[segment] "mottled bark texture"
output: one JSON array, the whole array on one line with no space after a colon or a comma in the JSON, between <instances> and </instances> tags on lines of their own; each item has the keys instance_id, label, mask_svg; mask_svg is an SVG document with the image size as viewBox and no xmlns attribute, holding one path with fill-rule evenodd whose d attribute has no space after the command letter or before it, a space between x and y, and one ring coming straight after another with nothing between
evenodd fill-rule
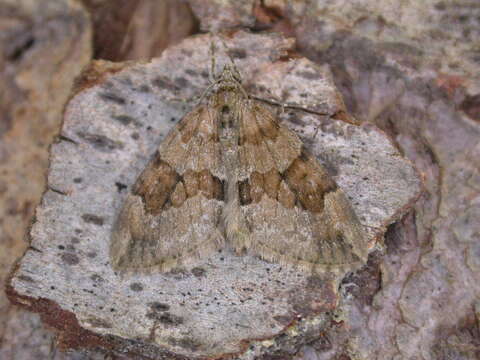
<instances>
[{"instance_id":1,"label":"mottled bark texture","mask_svg":"<svg viewBox=\"0 0 480 360\"><path fill-rule=\"evenodd\" d=\"M426 191L413 210L404 207L396 216L409 212L389 228L385 236L385 250L371 253L367 266L342 280L340 295L324 286L328 283L311 279L300 286L306 290L287 300L295 303L295 311L304 314L325 311L338 299L336 310L321 321L319 327L308 328L308 322L299 324L301 336L283 336L254 345L246 355L263 359L469 359L479 358L479 283L478 194L480 190L479 149L479 53L476 44L479 34L479 5L469 0L451 1L329 1L235 1L189 0L201 30L215 30L227 28L274 29L297 39L296 51L319 65L328 65L343 98L331 96L325 102L323 80L313 71L303 71L305 91L286 88L281 84L299 83L289 79L288 63L278 62L278 51L269 52L273 60L255 60L262 55L261 46L254 48L251 41L239 42L228 52L240 63L248 57L246 75L254 77L249 90L262 97L288 101L313 111L300 115L287 109L283 115L290 127L305 133L303 140L312 147L319 146L317 155L343 186L374 189L381 180L373 170L356 181L345 168L370 156L375 150L339 156L329 152L318 141L343 131L323 117L320 124L314 113L326 113L350 123L376 124L387 133L404 156L411 160L422 175ZM50 343L35 316L16 311L3 334L1 353L14 359L47 356ZM94 228L86 235L74 234L68 242L52 244L65 263L75 266L98 253L89 248L80 252L77 243L84 242L96 249L89 236L109 221L95 210L80 215L81 221ZM138 54L148 54L158 32L145 32L141 26L124 41L119 31L111 31L104 46L98 39L96 47L118 60L129 57L122 51L139 46ZM200 92L206 82L190 81L189 77L172 75L170 69L153 79L151 88L164 88L166 97L189 97ZM381 220L379 202L387 205L398 192L396 181L405 177L396 173L383 197L355 205L369 222ZM157 328L167 328L180 321L164 302L153 302L142 318L156 319ZM113 136L84 131L79 138L107 154L121 146ZM83 318L79 327L69 308L59 311L58 302L37 303L34 309L47 314L61 314L69 330L85 327ZM14 62L36 46L27 32L16 41L6 40L8 51L3 52ZM112 73L123 67L97 63L91 70L89 81L82 88L104 83ZM5 242L8 253L19 254L26 245L20 240L25 227L14 226L18 234ZM112 114L113 119L127 126L138 126L140 114L121 112ZM136 280L125 283L136 297L138 293L151 291L145 281ZM88 294L102 281L92 273L92 283L78 286L79 294ZM99 353L62 355L58 351L56 359L98 358ZM167 346L194 349L199 344L191 339L183 339ZM18 98L15 88L9 85L4 104L16 103ZM121 194L127 189L127 182L113 181L111 185ZM205 279L206 269L199 267L191 270L192 276ZM101 96L121 102L126 100L111 90ZM94 332L104 325L102 318L91 319ZM85 180L77 176L67 188L74 190ZM9 146L13 151L2 150L2 154L16 153L17 136ZM45 316L45 320L58 328L59 318ZM130 138L144 141L141 131L133 131ZM11 129L15 121L2 121L1 129ZM110 345L125 346L118 338L109 337ZM150 125L151 138L158 139L160 131ZM43 180L29 182L39 189L35 192L37 200ZM146 345L141 350L159 356L155 349ZM30 121L40 113L27 107ZM20 183L21 176L7 182L9 187ZM111 22L105 21L104 29L119 29ZM289 318L280 316L276 318L287 327ZM24 215L3 215L2 229L10 217ZM70 339L61 339L68 345L77 333L70 331ZM108 1L91 0L89 8ZM18 200L1 200L4 208ZM262 77L248 72L261 67ZM43 293L53 292L49 285L44 284ZM38 62L34 62L40 73L47 74ZM148 150L142 150L142 157L146 163ZM203 76L208 76L207 65L203 64ZM8 24L12 24L12 16L7 13ZM197 50L193 42L189 54ZM270 355L260 355L265 347ZM139 163L136 156L130 164ZM187 110L179 109L178 117ZM75 40L76 47L84 43ZM7 269L12 256L5 263ZM316 296L320 290L325 296Z\"/></svg>"},{"instance_id":2,"label":"mottled bark texture","mask_svg":"<svg viewBox=\"0 0 480 360\"><path fill-rule=\"evenodd\" d=\"M48 162L48 147L60 128L63 108L75 78L88 63L91 56L91 29L88 16L78 3L71 1L45 1L37 2L16 0L0 2L0 282L4 285L15 260L21 256L29 244L25 236L41 194L45 191ZM0 294L0 359L21 359L44 358L49 353L52 335L41 326L38 316L28 313L10 304L3 290Z\"/></svg>"},{"instance_id":3,"label":"mottled bark texture","mask_svg":"<svg viewBox=\"0 0 480 360\"><path fill-rule=\"evenodd\" d=\"M151 358L170 357L215 357L232 354L246 359L271 354L273 350L293 352L327 328L340 297L338 285L345 273L300 272L286 261L276 262L274 256L262 261L254 253L236 254L234 243L204 257L197 266L176 268L169 272L141 272L117 273L110 262L109 252L112 230L123 203L135 181L169 131L196 103L209 84L210 46L212 41L219 43L216 55L217 73L230 61L226 53L234 50L243 54L236 62L247 90L261 89L274 102L288 104L293 108L270 107L282 123L299 134L309 153L318 158L347 197L364 230L366 238L358 246L362 259L377 244L381 245L386 226L398 219L417 199L421 190L421 182L412 164L401 156L387 136L372 125L356 126L336 118L346 111L328 70L301 58L286 60L294 42L274 34L256 35L238 31L224 38L226 49L217 36L204 35L189 39L165 51L161 57L146 64L131 64L112 72L113 67L102 61L86 72L86 84L79 82L76 93L66 108L61 135L51 148L48 188L37 211L30 235L32 249L25 254L9 282L8 293L11 300L43 314L46 322L60 329L59 342L64 347L101 347L120 352L128 351ZM183 149L170 153L169 143L178 136L174 132L160 147L159 153L173 164L178 174L184 174L183 167L209 161L200 147L196 151L197 155L182 162L171 162ZM161 193L151 197L144 192L151 177L149 170L132 192L148 204L145 211L155 213ZM344 211L345 207L332 184L326 199L330 211ZM303 180L295 178L301 169L288 173L291 154L286 151L285 182L294 187ZM158 164L166 177L161 186L173 185L179 177L163 168L163 157ZM301 142L292 138L288 143L304 163L314 161L301 154ZM51 312L54 307L60 308L69 321L60 325ZM183 221L175 224L180 234L196 224ZM189 138L188 126L182 127L178 139ZM145 229L143 222L134 221L135 234ZM81 345L72 334L79 332L87 339ZM220 202L224 195L216 192L210 201ZM313 211L318 208L305 201L304 207ZM340 231L341 225L329 225L330 230ZM215 176L223 179L221 173L210 167ZM93 74L99 74L99 81L92 80ZM287 218L276 226L286 226ZM356 241L350 233L347 241Z\"/></svg>"}]
</instances>

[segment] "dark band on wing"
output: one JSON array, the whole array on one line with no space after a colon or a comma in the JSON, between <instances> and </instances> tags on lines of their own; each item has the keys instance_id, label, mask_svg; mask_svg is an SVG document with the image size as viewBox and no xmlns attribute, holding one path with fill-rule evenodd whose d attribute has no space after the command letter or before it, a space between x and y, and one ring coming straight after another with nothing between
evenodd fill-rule
<instances>
[{"instance_id":1,"label":"dark band on wing","mask_svg":"<svg viewBox=\"0 0 480 360\"><path fill-rule=\"evenodd\" d=\"M265 193L270 198L279 201L284 207L289 208L296 206L316 213L323 212L324 203L324 197L328 192L336 191L337 187L336 183L331 179L325 171L319 171L320 164L318 164L316 159L311 156L306 152L302 151L301 155L293 161L289 167L281 174L276 169L272 169L268 172L264 174L254 171L249 178L238 183L239 195L241 205L246 205L259 202Z\"/></svg>"},{"instance_id":2,"label":"dark band on wing","mask_svg":"<svg viewBox=\"0 0 480 360\"><path fill-rule=\"evenodd\" d=\"M178 208L189 198L195 196L200 192L205 198L209 199L224 200L224 182L217 177L213 176L208 169L197 172L190 170L186 171L183 176L178 174L168 163L162 160L160 155L157 153L154 159L146 168L137 181L133 189L133 194L141 197L145 205L146 212L152 215L156 215L172 206Z\"/></svg>"}]
</instances>

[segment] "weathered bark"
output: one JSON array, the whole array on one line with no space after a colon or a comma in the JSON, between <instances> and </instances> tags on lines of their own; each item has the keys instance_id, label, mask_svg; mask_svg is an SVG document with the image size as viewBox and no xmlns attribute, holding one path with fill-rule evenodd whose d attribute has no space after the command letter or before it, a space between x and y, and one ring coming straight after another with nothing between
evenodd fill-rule
<instances>
[{"instance_id":1,"label":"weathered bark","mask_svg":"<svg viewBox=\"0 0 480 360\"><path fill-rule=\"evenodd\" d=\"M233 354L246 359L275 352L292 353L327 328L339 297L337 287L342 277L320 277L257 259L249 255L237 256L229 248L199 262L198 267L170 273L118 275L110 267L108 252L111 230L122 201L136 178L168 131L195 103L209 83L210 43L219 41L215 59L218 71L229 60L219 38L206 35L187 40L169 49L159 58L147 64L116 66L100 63L88 75L87 83L77 85L80 90L68 103L59 141L52 145L47 188L30 233L32 248L26 253L12 277L8 291L11 300L41 313L46 322L60 330L59 341L63 347L102 347L122 353L126 351L150 358L218 357ZM370 238L371 245L380 244L387 225L400 218L421 193L421 183L413 166L400 155L386 135L371 125L357 126L341 121L349 118L327 68L317 67L306 59L284 60L293 43L275 35L253 35L236 31L226 41L226 50L236 61L246 86L252 94L292 106L278 116L300 134L308 147L330 170L332 175L348 196ZM79 331L84 339L78 342ZM57 311L65 315L53 316Z\"/></svg>"},{"instance_id":2,"label":"weathered bark","mask_svg":"<svg viewBox=\"0 0 480 360\"><path fill-rule=\"evenodd\" d=\"M4 284L14 262L28 246L25 236L36 206L45 188L48 163L48 146L60 129L63 108L75 78L91 58L91 29L87 13L75 1L1 1L0 8L0 199L0 283ZM20 309L9 304L5 294L0 291L0 359L20 359L43 358L48 354L51 336L41 325L37 315L27 314Z\"/></svg>"},{"instance_id":3,"label":"weathered bark","mask_svg":"<svg viewBox=\"0 0 480 360\"><path fill-rule=\"evenodd\" d=\"M337 315L342 315L320 334L315 332L308 345L298 352L295 359L346 359L353 358L386 359L475 359L479 357L478 250L478 194L480 190L479 147L479 53L475 45L478 38L479 6L471 1L362 1L358 2L330 1L289 2L273 0L251 2L189 0L204 31L228 28L274 29L297 39L297 51L319 64L328 64L333 74L333 80L342 93L347 109L357 121L376 124L391 136L397 148L413 162L422 175L426 191L414 209L389 228L385 237L386 253L374 252L365 268L344 279ZM45 344L42 331L37 331L27 338L32 349L44 351L38 344ZM275 351L276 342L270 350L279 358L286 358L297 351L300 342L289 348L283 343L283 352ZM21 336L22 332L13 330L18 322L10 317L8 338L3 344L15 341L15 335ZM242 75L253 78L250 84L271 83L275 78L253 76L248 69ZM97 65L98 70L90 73L92 83L102 82L102 65ZM146 50L152 48L151 41L140 44L136 44ZM109 46L120 50L119 41L112 41ZM15 236L9 243L20 244L21 237ZM263 73L270 74L274 67L269 66ZM106 3L101 0L90 0L92 4ZM35 317L27 317L32 321L39 326ZM330 169L336 170L334 158ZM252 87L252 91L267 95ZM30 42L21 40L27 47ZM109 67L109 73L117 70ZM22 51L10 52L21 55ZM9 123L3 122L2 129Z\"/></svg>"}]
</instances>

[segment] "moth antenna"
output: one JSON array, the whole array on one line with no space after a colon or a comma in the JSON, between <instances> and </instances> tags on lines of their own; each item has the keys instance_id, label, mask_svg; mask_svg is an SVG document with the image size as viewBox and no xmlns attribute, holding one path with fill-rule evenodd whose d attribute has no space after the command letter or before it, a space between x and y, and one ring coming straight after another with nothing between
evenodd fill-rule
<instances>
[{"instance_id":1,"label":"moth antenna","mask_svg":"<svg viewBox=\"0 0 480 360\"><path fill-rule=\"evenodd\" d=\"M231 55L230 49L224 40L219 34L218 36L219 40L222 44L225 49L225 52L230 61L231 64L230 65L233 71L235 76L239 83L241 83L241 76L240 72L237 67L235 63L235 61Z\"/></svg>"},{"instance_id":2,"label":"moth antenna","mask_svg":"<svg viewBox=\"0 0 480 360\"><path fill-rule=\"evenodd\" d=\"M213 40L213 38L210 43L210 51L209 49L210 55L210 59L211 67L209 77L210 77L210 81L211 83L215 83L217 81L217 77L215 73L215 44Z\"/></svg>"}]
</instances>

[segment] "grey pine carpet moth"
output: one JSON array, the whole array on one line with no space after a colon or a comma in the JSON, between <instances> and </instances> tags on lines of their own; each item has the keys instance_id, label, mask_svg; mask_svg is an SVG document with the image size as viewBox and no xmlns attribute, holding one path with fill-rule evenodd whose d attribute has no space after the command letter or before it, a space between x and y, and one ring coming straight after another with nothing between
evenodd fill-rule
<instances>
[{"instance_id":1,"label":"grey pine carpet moth","mask_svg":"<svg viewBox=\"0 0 480 360\"><path fill-rule=\"evenodd\" d=\"M250 98L241 85L239 73L234 67L226 65L221 75L208 90L206 98L180 121L160 145L152 160L138 178L126 200L114 226L110 247L111 263L114 269L123 272L164 272L205 259L216 250L228 246L238 254L246 252L271 262L292 265L301 270L314 272L350 269L365 262L368 254L366 236L345 195L314 156L308 153L299 137L292 131L278 122L275 116L258 101Z\"/></svg>"}]
</instances>

